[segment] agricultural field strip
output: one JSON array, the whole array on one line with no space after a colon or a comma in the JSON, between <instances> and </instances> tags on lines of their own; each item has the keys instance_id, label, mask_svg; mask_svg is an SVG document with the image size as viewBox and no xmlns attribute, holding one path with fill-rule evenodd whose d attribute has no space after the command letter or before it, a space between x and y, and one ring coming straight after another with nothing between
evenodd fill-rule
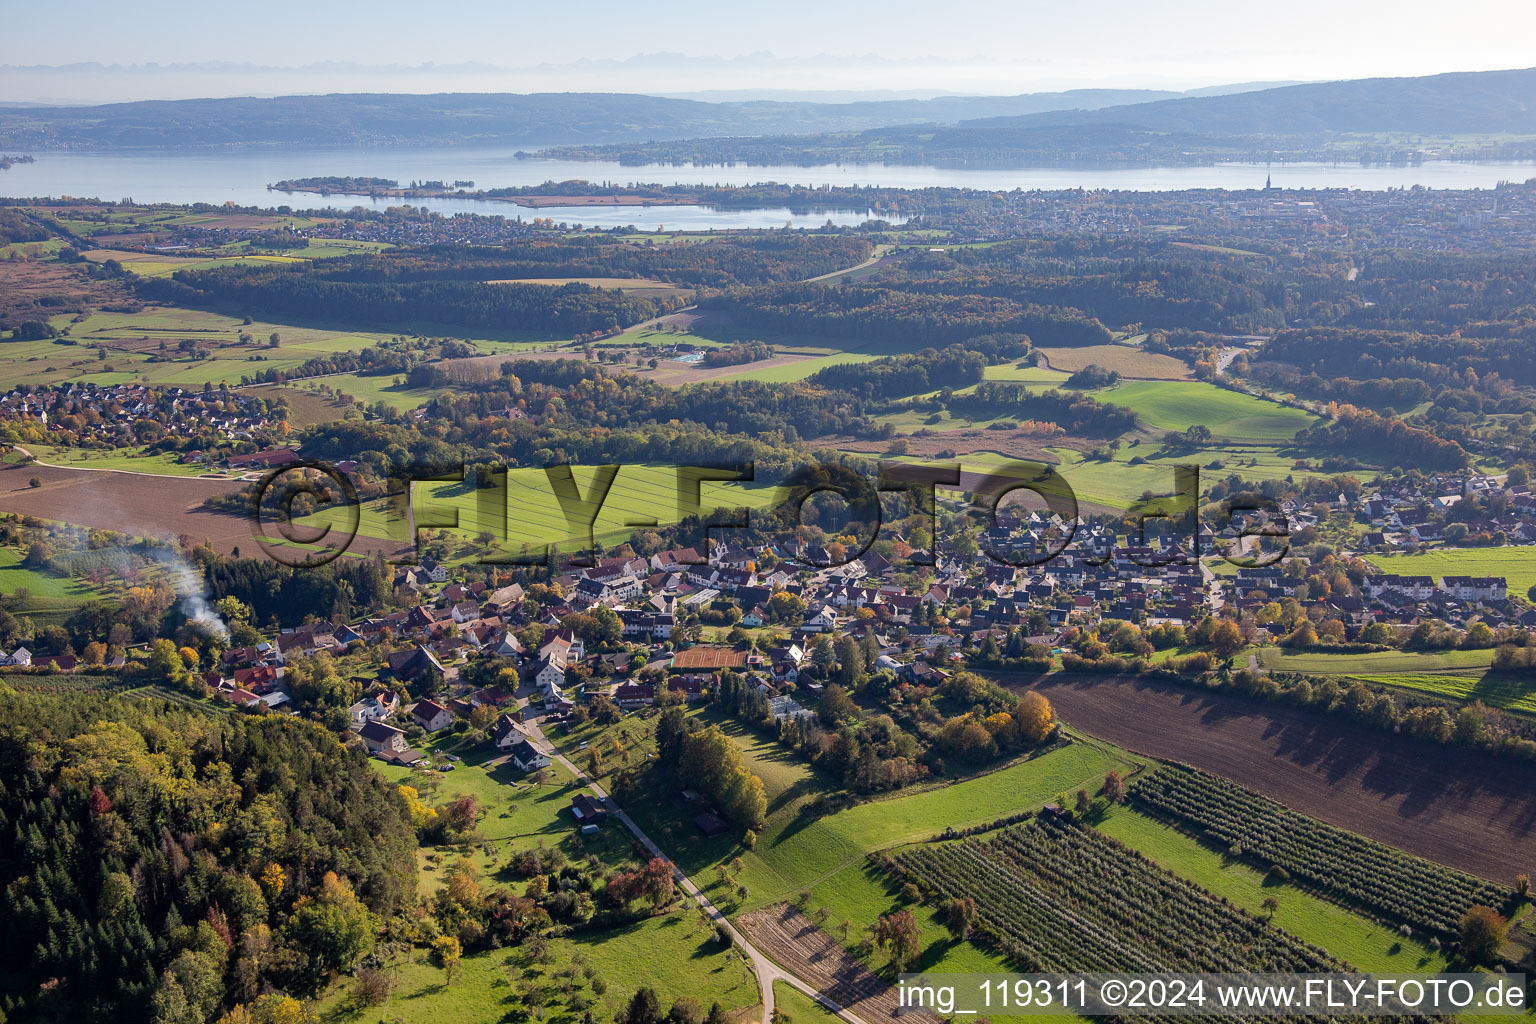
<instances>
[{"instance_id":1,"label":"agricultural field strip","mask_svg":"<svg viewBox=\"0 0 1536 1024\"><path fill-rule=\"evenodd\" d=\"M926 844L905 849L894 856L899 871L938 897L974 899L981 932L1023 970L1050 972L1095 971L1332 971L1345 967L1333 956L1217 898L1193 882L1165 870L1136 851L1088 827L1039 817L988 836Z\"/></svg>"},{"instance_id":2,"label":"agricultural field strip","mask_svg":"<svg viewBox=\"0 0 1536 1024\"><path fill-rule=\"evenodd\" d=\"M1448 937L1456 933L1461 916L1471 905L1503 906L1510 891L1473 876L1400 851L1290 810L1229 782L1182 765L1168 765L1135 781L1129 790L1133 802L1155 814L1184 824L1240 855L1272 864L1341 902L1387 916L1399 922Z\"/></svg>"}]
</instances>

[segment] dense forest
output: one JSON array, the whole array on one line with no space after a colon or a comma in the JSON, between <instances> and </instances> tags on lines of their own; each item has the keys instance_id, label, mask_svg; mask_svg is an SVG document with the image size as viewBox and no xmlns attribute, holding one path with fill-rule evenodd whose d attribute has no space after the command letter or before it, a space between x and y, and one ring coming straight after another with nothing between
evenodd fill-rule
<instances>
[{"instance_id":1,"label":"dense forest","mask_svg":"<svg viewBox=\"0 0 1536 1024\"><path fill-rule=\"evenodd\" d=\"M92 1022L204 1021L273 987L307 995L335 972L348 969L373 947L380 921L408 908L415 896L415 838L406 802L365 761L318 726L285 718L211 715L160 702L84 696L23 696L0 687L0 883L5 891L0 1009L8 1021Z\"/></svg>"},{"instance_id":2,"label":"dense forest","mask_svg":"<svg viewBox=\"0 0 1536 1024\"><path fill-rule=\"evenodd\" d=\"M180 271L171 279L148 278L138 286L146 296L197 308L225 308L239 313L326 320L337 318L384 327L429 324L458 328L505 329L509 327L563 333L613 331L668 311L668 302L639 298L575 282L555 286L441 279L437 280L406 279L337 261L322 266L273 264L217 267L201 271Z\"/></svg>"},{"instance_id":3,"label":"dense forest","mask_svg":"<svg viewBox=\"0 0 1536 1024\"><path fill-rule=\"evenodd\" d=\"M725 310L739 323L756 328L877 343L893 348L945 345L993 333L1023 333L1044 347L1105 344L1112 340L1112 334L1101 322L1072 309L1039 306L1012 298L982 295L960 288L953 292L931 293L918 289L849 284L840 286L800 283L729 292L700 301L701 307Z\"/></svg>"},{"instance_id":4,"label":"dense forest","mask_svg":"<svg viewBox=\"0 0 1536 1024\"><path fill-rule=\"evenodd\" d=\"M298 569L263 558L243 558L220 555L207 548L198 547L191 552L197 569L201 570L210 593L237 598L252 610L253 622L291 627L301 624L308 613L328 619L335 613L350 618L359 612L380 606L390 595L390 572L380 556L370 559L338 559L320 566Z\"/></svg>"},{"instance_id":5,"label":"dense forest","mask_svg":"<svg viewBox=\"0 0 1536 1024\"><path fill-rule=\"evenodd\" d=\"M614 331L675 309L682 301L674 297L645 298L573 281L547 284L519 283L519 279L593 276L650 277L684 285L719 287L796 279L834 271L865 259L870 245L862 239L785 232L693 245L566 244L540 243L504 248L441 245L302 264L257 264L179 271L171 278L148 278L136 282L143 297L199 308L218 308L242 313L357 322L383 326L428 324L459 328L540 330L568 334Z\"/></svg>"}]
</instances>

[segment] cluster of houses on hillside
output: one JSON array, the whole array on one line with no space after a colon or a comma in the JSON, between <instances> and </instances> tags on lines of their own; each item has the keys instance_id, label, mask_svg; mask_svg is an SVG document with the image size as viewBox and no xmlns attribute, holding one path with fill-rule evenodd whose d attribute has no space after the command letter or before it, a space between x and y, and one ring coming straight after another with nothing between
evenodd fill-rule
<instances>
[{"instance_id":1,"label":"cluster of houses on hillside","mask_svg":"<svg viewBox=\"0 0 1536 1024\"><path fill-rule=\"evenodd\" d=\"M1507 485L1495 477L1476 474L1465 476L1442 476L1431 478L1424 487L1389 486L1352 500L1342 493L1323 502L1331 512L1347 512L1363 530L1363 548L1388 553L1440 543L1467 543L1469 538L1496 545L1536 544L1536 495L1527 484ZM1290 500L1281 504L1293 531L1318 524L1315 502Z\"/></svg>"},{"instance_id":2,"label":"cluster of houses on hillside","mask_svg":"<svg viewBox=\"0 0 1536 1024\"><path fill-rule=\"evenodd\" d=\"M29 385L16 387L0 397L0 421L29 421L49 430L75 432L89 431L93 439L124 447L150 442L171 431L184 436L207 431L227 442L248 441L266 432L273 424L268 414L250 396L220 387L199 391L134 383L100 386L93 383L65 383L54 385Z\"/></svg>"},{"instance_id":3,"label":"cluster of houses on hillside","mask_svg":"<svg viewBox=\"0 0 1536 1024\"><path fill-rule=\"evenodd\" d=\"M1306 560L1294 555L1280 564L1217 575L1191 557L1187 547L1166 538L1135 546L1106 527L1040 512L1003 513L979 539L991 558L954 550L948 543L920 551L897 539L894 565L872 551L835 568L808 568L829 561L826 550L800 542L765 546L715 545L707 557L693 548L606 559L562 573L535 602L519 583L466 582L432 559L398 570L393 585L408 608L340 625L318 622L255 646L227 651L220 669L207 675L208 685L235 704L281 708L285 702L284 663L294 657L388 644L377 680L363 678L370 695L352 709L353 725L375 753L396 759L414 756L401 724L413 724L430 735L488 703L498 707L495 740L520 763L537 764L509 695L458 680L470 660L503 659L533 691L542 715L559 717L602 694L624 711L642 710L662 698L702 701L725 669L741 673L767 698L776 717L798 717L823 689L823 671L810 657L821 636L831 633L873 637L879 665L913 681L938 681L960 649L1024 634L1033 645L1057 646L1064 630L1115 619L1143 625L1193 625L1218 608L1252 623L1265 605L1292 597L1319 620L1339 620L1349 640L1374 622L1406 631L1422 618L1536 629L1536 609L1509 599L1503 577L1370 575L1352 592L1317 594L1307 589ZM570 628L570 615L611 608L618 636L594 649ZM751 645L697 644L700 623L775 627ZM1337 508L1390 520L1407 514L1408 495L1375 495L1352 502L1341 494ZM1198 547L1206 554L1235 531L1202 524ZM1296 504L1282 508L1293 530L1305 529L1316 505ZM433 699L401 703L400 687L433 694ZM1076 534L1066 551L1047 558L1067 531ZM914 565L930 566L920 577L904 570ZM1473 493L1488 493L1487 483L1473 481ZM1516 503L1529 496L1522 488L1509 496ZM1262 643L1263 629L1245 634Z\"/></svg>"}]
</instances>

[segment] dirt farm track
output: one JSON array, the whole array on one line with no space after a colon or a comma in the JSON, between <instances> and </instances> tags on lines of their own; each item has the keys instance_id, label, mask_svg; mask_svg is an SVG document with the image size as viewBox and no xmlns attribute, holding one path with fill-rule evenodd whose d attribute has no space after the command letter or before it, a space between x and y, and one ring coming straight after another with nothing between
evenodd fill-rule
<instances>
[{"instance_id":1,"label":"dirt farm track","mask_svg":"<svg viewBox=\"0 0 1536 1024\"><path fill-rule=\"evenodd\" d=\"M1145 755L1180 761L1225 777L1292 808L1382 842L1507 885L1536 868L1536 765L1360 728L1338 717L1305 712L1288 706L1147 681L1060 675L1030 684L1005 676L999 678L1017 689L1027 685L1046 696L1066 723Z\"/></svg>"}]
</instances>

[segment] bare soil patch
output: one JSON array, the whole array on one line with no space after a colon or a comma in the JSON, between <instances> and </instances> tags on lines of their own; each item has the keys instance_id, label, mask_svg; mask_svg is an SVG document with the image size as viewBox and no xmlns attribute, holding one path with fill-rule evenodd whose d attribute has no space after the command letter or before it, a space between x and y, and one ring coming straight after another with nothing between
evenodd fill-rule
<instances>
[{"instance_id":1,"label":"bare soil patch","mask_svg":"<svg viewBox=\"0 0 1536 1024\"><path fill-rule=\"evenodd\" d=\"M1122 345L1099 345L1082 347L1043 348L1039 350L1048 362L1049 368L1071 374L1091 364L1120 373L1122 377L1130 379L1167 380L1188 380L1191 375L1189 367L1181 360L1164 354L1147 352L1135 347Z\"/></svg>"},{"instance_id":2,"label":"bare soil patch","mask_svg":"<svg viewBox=\"0 0 1536 1024\"><path fill-rule=\"evenodd\" d=\"M296 429L330 422L340 419L344 411L351 407L350 403L340 402L329 396L300 387L273 385L263 385L244 389L245 394L270 400L281 398L286 400L290 410L288 420Z\"/></svg>"},{"instance_id":3,"label":"bare soil patch","mask_svg":"<svg viewBox=\"0 0 1536 1024\"><path fill-rule=\"evenodd\" d=\"M1180 761L1227 778L1301 812L1428 859L1459 868L1506 885L1536 865L1536 765L1368 730L1338 718L1275 704L1143 680L1060 675L1024 684L1018 677L1001 677L1012 685L1028 685L1048 698L1064 721L1111 742L1154 757Z\"/></svg>"},{"instance_id":4,"label":"bare soil patch","mask_svg":"<svg viewBox=\"0 0 1536 1024\"><path fill-rule=\"evenodd\" d=\"M897 991L878 977L808 918L786 903L778 903L744 915L735 921L757 947L778 963L812 985L825 996L871 1024L883 1024L896 1021ZM901 1020L923 1019L934 1020L930 1016L903 1012Z\"/></svg>"},{"instance_id":5,"label":"bare soil patch","mask_svg":"<svg viewBox=\"0 0 1536 1024\"><path fill-rule=\"evenodd\" d=\"M245 487L240 481L216 478L163 476L119 471L62 468L32 464L0 466L0 511L135 535L171 536L197 543L207 540L218 553L230 554L236 547L246 557L260 557L262 552L253 535L250 519L202 508L203 499ZM397 546L390 541L358 536L348 552L397 554ZM33 476L42 483L38 488L29 486Z\"/></svg>"}]
</instances>

